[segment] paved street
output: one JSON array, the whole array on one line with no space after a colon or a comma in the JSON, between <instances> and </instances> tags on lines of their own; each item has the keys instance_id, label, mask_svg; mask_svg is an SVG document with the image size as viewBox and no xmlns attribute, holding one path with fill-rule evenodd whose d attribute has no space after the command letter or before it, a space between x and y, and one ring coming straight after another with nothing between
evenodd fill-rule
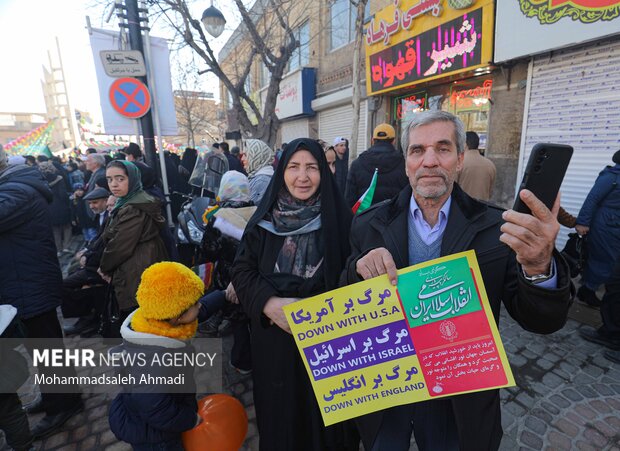
<instances>
[{"instance_id":1,"label":"paved street","mask_svg":"<svg viewBox=\"0 0 620 451\"><path fill-rule=\"evenodd\" d=\"M603 348L580 339L577 330L585 324L596 325L598 319L597 311L577 302L571 310L571 318L563 330L548 336L540 336L524 331L503 312L500 330L518 386L502 391L502 402L504 437L500 450L620 450L620 365L613 364L603 357ZM60 432L35 444L42 450L80 451L85 450L130 450L129 445L117 442L109 428L107 418L107 407L110 400L102 394L85 399L85 410L70 420ZM224 370L224 390L239 399L245 406L250 420L247 437L243 450L258 450L258 440L252 396L251 376L242 376L226 366ZM36 389L31 385L25 385L21 392L23 401L28 402L36 397ZM233 338L229 336L224 339L225 354L229 353ZM42 417L40 413L30 417L32 425ZM0 437L0 450L9 449Z\"/></svg>"}]
</instances>

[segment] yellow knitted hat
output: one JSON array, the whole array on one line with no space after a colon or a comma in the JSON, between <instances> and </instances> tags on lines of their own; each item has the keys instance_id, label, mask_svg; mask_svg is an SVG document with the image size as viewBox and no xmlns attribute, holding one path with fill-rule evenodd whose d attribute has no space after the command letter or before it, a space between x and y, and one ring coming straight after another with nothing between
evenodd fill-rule
<instances>
[{"instance_id":1,"label":"yellow knitted hat","mask_svg":"<svg viewBox=\"0 0 620 451\"><path fill-rule=\"evenodd\" d=\"M161 262L152 265L143 272L136 296L140 308L141 314L144 318L162 320L176 318L197 302L204 292L204 283L193 271L181 264L174 262Z\"/></svg>"}]
</instances>

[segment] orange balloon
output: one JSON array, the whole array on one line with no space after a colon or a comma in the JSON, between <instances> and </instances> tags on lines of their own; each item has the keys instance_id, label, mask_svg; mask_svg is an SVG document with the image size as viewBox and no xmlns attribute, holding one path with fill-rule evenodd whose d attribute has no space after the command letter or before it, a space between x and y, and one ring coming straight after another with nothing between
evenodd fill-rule
<instances>
[{"instance_id":1,"label":"orange balloon","mask_svg":"<svg viewBox=\"0 0 620 451\"><path fill-rule=\"evenodd\" d=\"M185 451L205 451L209 450L226 451L237 451L244 442L248 427L247 415L243 406L238 400L231 396L222 394L217 394L204 397L198 401L198 413L204 421L194 428L181 434Z\"/></svg>"}]
</instances>

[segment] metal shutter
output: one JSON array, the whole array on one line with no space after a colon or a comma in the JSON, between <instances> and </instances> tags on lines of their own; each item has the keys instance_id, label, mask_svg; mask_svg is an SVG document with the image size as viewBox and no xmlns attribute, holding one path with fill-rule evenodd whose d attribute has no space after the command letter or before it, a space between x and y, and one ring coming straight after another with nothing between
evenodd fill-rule
<instances>
[{"instance_id":1,"label":"metal shutter","mask_svg":"<svg viewBox=\"0 0 620 451\"><path fill-rule=\"evenodd\" d=\"M518 184L532 148L538 142L551 142L569 144L575 149L568 171L562 186L562 206L576 217L581 206L600 171L607 165L613 164L610 157L620 148L620 37L616 37L570 49L558 50L549 55L535 57L530 67L531 73L530 94L526 101L523 136L520 154ZM556 246L561 249L564 245L569 230L563 227Z\"/></svg>"},{"instance_id":2,"label":"metal shutter","mask_svg":"<svg viewBox=\"0 0 620 451\"><path fill-rule=\"evenodd\" d=\"M319 112L319 137L331 145L334 139L339 136L350 139L352 134L352 106L348 103L347 105L325 110ZM368 148L367 134L367 101L365 100L360 103L360 118L358 134L358 142L357 149L358 155Z\"/></svg>"},{"instance_id":3,"label":"metal shutter","mask_svg":"<svg viewBox=\"0 0 620 451\"><path fill-rule=\"evenodd\" d=\"M307 118L302 118L304 119L300 119L284 122L281 125L281 142L286 142L287 143L297 138L309 137L309 122Z\"/></svg>"}]
</instances>

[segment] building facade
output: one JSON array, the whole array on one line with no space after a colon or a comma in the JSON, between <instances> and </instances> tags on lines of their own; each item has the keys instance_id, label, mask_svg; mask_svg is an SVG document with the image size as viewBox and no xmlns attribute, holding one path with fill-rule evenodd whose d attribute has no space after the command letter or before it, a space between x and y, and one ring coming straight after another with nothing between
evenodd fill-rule
<instances>
[{"instance_id":1,"label":"building facade","mask_svg":"<svg viewBox=\"0 0 620 451\"><path fill-rule=\"evenodd\" d=\"M577 216L583 202L600 171L611 162L611 157L620 147L620 23L620 0L612 0L594 3L585 1L559 2L556 6L530 0L519 2L498 2L495 60L507 65L522 60L527 61L527 87L524 99L522 127L515 183L520 180L531 150L536 143L547 142L567 144L575 149L562 186L562 207ZM563 227L558 245L563 245L568 230ZM512 35L500 34L501 29L515 30Z\"/></svg>"}]
</instances>

